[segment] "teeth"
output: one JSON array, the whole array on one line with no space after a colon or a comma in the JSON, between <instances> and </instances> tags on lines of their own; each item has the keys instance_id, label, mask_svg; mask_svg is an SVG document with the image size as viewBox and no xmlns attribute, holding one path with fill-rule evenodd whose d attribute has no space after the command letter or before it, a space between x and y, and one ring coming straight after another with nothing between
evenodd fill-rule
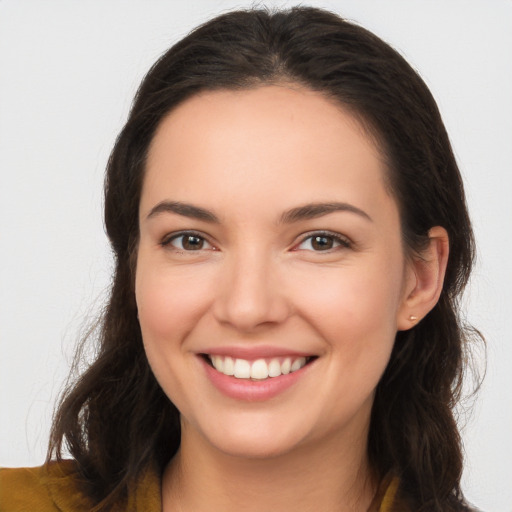
<instances>
[{"instance_id":1,"label":"teeth","mask_svg":"<svg viewBox=\"0 0 512 512\"><path fill-rule=\"evenodd\" d=\"M282 373L281 366L278 360L273 358L268 366L268 375L269 377L273 377L280 376Z\"/></svg>"},{"instance_id":2,"label":"teeth","mask_svg":"<svg viewBox=\"0 0 512 512\"><path fill-rule=\"evenodd\" d=\"M306 357L293 358L287 357L283 359L273 358L268 361L264 359L259 359L252 362L242 359L234 359L228 356L213 355L209 357L214 368L221 373L240 379L247 379L262 380L288 374L296 371L304 367L307 361Z\"/></svg>"},{"instance_id":3,"label":"teeth","mask_svg":"<svg viewBox=\"0 0 512 512\"><path fill-rule=\"evenodd\" d=\"M264 379L268 378L269 374L269 368L267 364L262 358L258 360L254 361L251 367L250 374L251 378L256 379Z\"/></svg>"},{"instance_id":4,"label":"teeth","mask_svg":"<svg viewBox=\"0 0 512 512\"><path fill-rule=\"evenodd\" d=\"M212 356L212 364L215 365L213 366L219 370L217 371L223 372L224 370L224 361L222 357L217 355L218 356Z\"/></svg>"},{"instance_id":5,"label":"teeth","mask_svg":"<svg viewBox=\"0 0 512 512\"><path fill-rule=\"evenodd\" d=\"M223 369L219 369L214 365L216 369L222 373L229 376L234 374L234 362L232 358L231 357L227 357L225 358L224 359L224 364ZM219 356L217 356L221 359L223 358Z\"/></svg>"},{"instance_id":6,"label":"teeth","mask_svg":"<svg viewBox=\"0 0 512 512\"><path fill-rule=\"evenodd\" d=\"M234 375L235 377L240 379L244 378L245 379L250 378L251 370L251 366L249 362L245 360L241 359L237 359L235 360L234 369Z\"/></svg>"},{"instance_id":7,"label":"teeth","mask_svg":"<svg viewBox=\"0 0 512 512\"><path fill-rule=\"evenodd\" d=\"M281 365L281 373L285 375L290 373L291 369L291 358L286 358Z\"/></svg>"},{"instance_id":8,"label":"teeth","mask_svg":"<svg viewBox=\"0 0 512 512\"><path fill-rule=\"evenodd\" d=\"M306 359L303 357L294 361L292 365L291 366L291 372L298 370L304 366L306 362Z\"/></svg>"}]
</instances>

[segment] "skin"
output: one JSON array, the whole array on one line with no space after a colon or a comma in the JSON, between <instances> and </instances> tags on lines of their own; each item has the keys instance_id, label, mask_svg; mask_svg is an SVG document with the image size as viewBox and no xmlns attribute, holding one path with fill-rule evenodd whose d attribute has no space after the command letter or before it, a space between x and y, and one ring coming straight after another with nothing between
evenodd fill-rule
<instances>
[{"instance_id":1,"label":"skin","mask_svg":"<svg viewBox=\"0 0 512 512\"><path fill-rule=\"evenodd\" d=\"M234 510L367 510L377 485L367 461L366 442L374 391L389 359L396 332L413 326L410 315L421 318L434 306L441 290L449 243L442 227L431 230L431 242L422 259L405 257L397 204L385 185L385 166L377 148L354 117L318 93L285 83L241 91L217 91L197 95L177 107L162 121L150 147L140 206L140 239L137 259L136 294L140 323L148 360L161 386L181 412L182 445L163 476L163 510L225 511ZM216 347L264 346L303 351L316 357L293 386L269 400L256 402L228 397L215 388L205 374L203 360L198 356ZM285 212L309 204L337 202L359 211L343 210L282 222ZM155 206L167 201L190 204L215 214L219 222L212 222ZM199 250L183 245L182 231L192 231L199 236ZM323 251L310 242L321 231L331 247Z\"/></svg>"}]
</instances>

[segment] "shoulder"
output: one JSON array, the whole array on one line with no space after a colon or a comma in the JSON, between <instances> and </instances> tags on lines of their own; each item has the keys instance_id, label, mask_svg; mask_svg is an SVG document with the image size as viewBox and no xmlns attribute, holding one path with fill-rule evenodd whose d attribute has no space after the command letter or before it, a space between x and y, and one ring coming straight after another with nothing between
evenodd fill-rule
<instances>
[{"instance_id":1,"label":"shoulder","mask_svg":"<svg viewBox=\"0 0 512 512\"><path fill-rule=\"evenodd\" d=\"M0 468L0 512L23 512L34 511L43 512L88 510L90 505L77 488L77 482L78 474L73 461L62 461L48 464L43 466L26 468Z\"/></svg>"},{"instance_id":2,"label":"shoulder","mask_svg":"<svg viewBox=\"0 0 512 512\"><path fill-rule=\"evenodd\" d=\"M92 502L80 490L84 483L74 461L68 461L52 462L43 466L27 468L0 468L0 512L89 512L93 507ZM123 501L112 504L112 510L134 510L148 512L161 511L161 483L160 472L151 464L141 472L138 478L128 490L127 502Z\"/></svg>"}]
</instances>

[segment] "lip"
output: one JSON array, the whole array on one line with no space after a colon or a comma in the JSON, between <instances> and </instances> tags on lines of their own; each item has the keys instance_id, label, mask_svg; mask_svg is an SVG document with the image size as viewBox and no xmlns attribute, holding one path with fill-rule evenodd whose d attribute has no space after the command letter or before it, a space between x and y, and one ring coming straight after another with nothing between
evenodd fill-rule
<instances>
[{"instance_id":1,"label":"lip","mask_svg":"<svg viewBox=\"0 0 512 512\"><path fill-rule=\"evenodd\" d=\"M266 359L278 357L292 357L296 358L301 357L310 357L316 355L311 353L287 349L287 348L268 345L263 345L259 346L236 346L232 347L226 346L206 348L199 353L210 355L228 356L234 358L244 359L249 361L253 361L259 359Z\"/></svg>"},{"instance_id":2,"label":"lip","mask_svg":"<svg viewBox=\"0 0 512 512\"><path fill-rule=\"evenodd\" d=\"M210 382L224 395L237 400L241 400L251 402L260 402L272 399L284 392L294 385L306 375L314 363L314 360L307 364L302 368L294 372L288 374L270 378L260 381L255 381L247 379L239 379L232 376L228 376L218 371L209 364L202 355L197 355ZM263 355L258 350L258 355L253 357L256 359L263 357L276 357L277 355ZM211 353L217 355L228 355L232 356L236 353L232 349L229 353L223 354L217 351ZM278 355L290 355L288 351L283 353L282 349ZM249 359L249 355L245 356L239 355L239 357ZM300 358L304 354L299 354Z\"/></svg>"}]
</instances>

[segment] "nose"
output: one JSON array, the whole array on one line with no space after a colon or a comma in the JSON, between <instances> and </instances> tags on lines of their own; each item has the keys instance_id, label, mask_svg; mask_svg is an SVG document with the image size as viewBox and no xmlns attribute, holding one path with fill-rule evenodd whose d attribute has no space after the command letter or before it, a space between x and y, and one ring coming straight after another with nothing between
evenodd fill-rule
<instances>
[{"instance_id":1,"label":"nose","mask_svg":"<svg viewBox=\"0 0 512 512\"><path fill-rule=\"evenodd\" d=\"M244 256L239 254L228 258L224 265L220 284L213 307L214 315L218 322L244 332L258 331L263 328L282 323L289 317L291 309L290 303L286 295L279 263L274 261L269 256L258 251L247 252Z\"/></svg>"}]
</instances>

